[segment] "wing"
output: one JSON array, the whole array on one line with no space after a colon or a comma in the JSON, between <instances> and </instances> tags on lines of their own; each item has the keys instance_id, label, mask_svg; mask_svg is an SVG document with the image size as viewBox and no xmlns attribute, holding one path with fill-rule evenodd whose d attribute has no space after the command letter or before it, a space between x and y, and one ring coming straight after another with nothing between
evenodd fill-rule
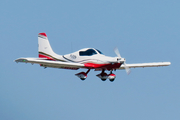
<instances>
[{"instance_id":1,"label":"wing","mask_svg":"<svg viewBox=\"0 0 180 120\"><path fill-rule=\"evenodd\" d=\"M136 68L143 67L141 68L148 67L157 67L164 66L168 66L172 63L168 62L157 62L155 63L145 63L131 64L126 64L127 67L132 68ZM125 69L125 66L124 65L120 65L122 66L118 69Z\"/></svg>"},{"instance_id":2,"label":"wing","mask_svg":"<svg viewBox=\"0 0 180 120\"><path fill-rule=\"evenodd\" d=\"M74 69L76 70L80 68L84 68L84 64L76 63L66 62L56 61L48 60L45 58L18 58L20 59L16 59L15 62L19 63L18 62L30 63L35 64L39 64L44 67L50 67L57 68L70 69Z\"/></svg>"}]
</instances>

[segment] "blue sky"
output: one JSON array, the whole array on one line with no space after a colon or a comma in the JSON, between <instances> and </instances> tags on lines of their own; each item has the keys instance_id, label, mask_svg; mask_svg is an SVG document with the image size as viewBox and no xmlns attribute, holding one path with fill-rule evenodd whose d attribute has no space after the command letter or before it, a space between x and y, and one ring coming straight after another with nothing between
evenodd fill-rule
<instances>
[{"instance_id":1,"label":"blue sky","mask_svg":"<svg viewBox=\"0 0 180 120\"><path fill-rule=\"evenodd\" d=\"M59 119L68 120L102 120L107 120L111 119L116 120L157 120L161 119L166 120L170 119L175 120L180 119L180 90L179 69L180 19L180 1L176 0L153 0L149 1L139 0L113 0L109 1L105 0L90 0L86 1L82 0L56 0L52 1L42 0L21 0L17 1L7 0L0 3L0 51L1 55L0 64L0 120L55 120ZM128 63L158 62L169 61L173 64L167 67L149 68L141 68L131 69L131 74L127 76L124 70L113 72L118 76L114 82L102 81L96 76L100 72L92 70L85 81L80 81L74 74L85 70L66 70L49 68L45 69L38 65L24 64L20 63L16 64L14 60L20 57L38 57L38 52L37 35L41 32L46 32L54 51L59 54L67 54L73 51L76 51L82 48L91 47L97 48L102 51L105 55L112 56L116 56L113 49L118 47L122 57L125 57Z\"/></svg>"}]
</instances>

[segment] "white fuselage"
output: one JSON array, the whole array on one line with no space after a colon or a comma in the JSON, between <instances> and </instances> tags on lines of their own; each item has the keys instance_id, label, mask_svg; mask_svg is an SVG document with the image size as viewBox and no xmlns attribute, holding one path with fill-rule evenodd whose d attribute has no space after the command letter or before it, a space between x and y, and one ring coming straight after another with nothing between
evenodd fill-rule
<instances>
[{"instance_id":1,"label":"white fuselage","mask_svg":"<svg viewBox=\"0 0 180 120\"><path fill-rule=\"evenodd\" d=\"M99 53L96 49L92 48L84 48L86 49L82 49L76 52L69 54L63 56L63 58L67 61L71 62L82 63L82 64L84 63L88 63L103 64L113 63L117 62L117 57L109 57ZM96 54L90 55L81 55L81 52L87 51L88 50L93 50L97 53Z\"/></svg>"}]
</instances>

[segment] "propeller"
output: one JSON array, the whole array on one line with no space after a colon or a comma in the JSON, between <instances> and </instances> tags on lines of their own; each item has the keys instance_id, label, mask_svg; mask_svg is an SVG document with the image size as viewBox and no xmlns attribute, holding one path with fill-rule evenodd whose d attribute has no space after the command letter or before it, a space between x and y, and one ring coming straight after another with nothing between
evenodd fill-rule
<instances>
[{"instance_id":1,"label":"propeller","mask_svg":"<svg viewBox=\"0 0 180 120\"><path fill-rule=\"evenodd\" d=\"M119 51L117 47L115 47L114 50L115 54L119 57L121 58L120 52Z\"/></svg>"},{"instance_id":2,"label":"propeller","mask_svg":"<svg viewBox=\"0 0 180 120\"><path fill-rule=\"evenodd\" d=\"M125 60L126 62L125 58L122 58L119 51L117 47L115 47L114 50L115 54L122 60L127 74L129 75L131 71L129 67L126 65ZM118 58L118 60L119 60L119 59Z\"/></svg>"}]
</instances>

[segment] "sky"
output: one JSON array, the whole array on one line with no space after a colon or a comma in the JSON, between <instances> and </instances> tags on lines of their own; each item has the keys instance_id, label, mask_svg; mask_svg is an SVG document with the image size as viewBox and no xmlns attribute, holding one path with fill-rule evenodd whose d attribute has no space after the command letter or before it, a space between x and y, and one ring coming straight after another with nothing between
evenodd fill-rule
<instances>
[{"instance_id":1,"label":"sky","mask_svg":"<svg viewBox=\"0 0 180 120\"><path fill-rule=\"evenodd\" d=\"M2 0L0 6L0 52L1 56L0 63L0 120L100 120L161 120L180 120L180 93L179 64L180 24L180 0L128 0L64 0L19 0L15 1L9 0ZM64 55L78 50L84 48L91 47L99 49L105 55L115 57L114 48L118 47L122 57L126 58L126 63L168 62L172 64L167 67L141 68L132 68L130 76L126 74L125 70L115 70L116 78L114 82L107 81L101 81L96 75L101 72L91 70L86 80L82 82L75 74L86 70L82 69L76 70L69 70L48 68L44 69L38 65L34 65L14 62L15 59L22 57L38 57L38 33L42 32L46 33L53 49L57 54Z\"/></svg>"}]
</instances>

